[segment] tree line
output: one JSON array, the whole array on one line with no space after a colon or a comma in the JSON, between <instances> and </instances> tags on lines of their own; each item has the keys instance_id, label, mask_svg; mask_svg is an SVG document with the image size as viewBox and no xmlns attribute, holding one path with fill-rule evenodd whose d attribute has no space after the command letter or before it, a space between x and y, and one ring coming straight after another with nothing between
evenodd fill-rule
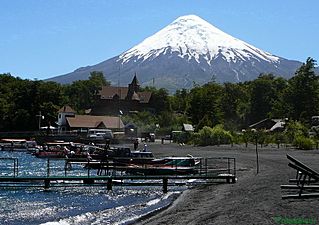
<instances>
[{"instance_id":1,"label":"tree line","mask_svg":"<svg viewBox=\"0 0 319 225\"><path fill-rule=\"evenodd\" d=\"M102 72L92 72L88 80L80 80L67 85L63 85L55 82L23 79L14 77L10 74L0 74L0 131L31 131L38 130L38 117L40 112L44 117L42 126L46 126L50 124L55 125L54 122L57 121L57 112L63 105L68 104L72 105L79 113L83 113L85 109L90 108L94 103L95 99L94 97L100 88L104 85L109 85L110 83L105 80Z\"/></svg>"},{"instance_id":2,"label":"tree line","mask_svg":"<svg viewBox=\"0 0 319 225\"><path fill-rule=\"evenodd\" d=\"M310 125L311 117L319 114L319 80L314 71L316 63L314 59L308 58L304 64L298 69L292 78L286 79L269 74L261 74L256 80L238 83L228 83L220 84L213 81L200 86L196 85L190 90L177 90L174 95L169 95L167 90L162 88L146 87L142 89L153 92L153 112L141 112L137 114L123 117L124 122L132 122L148 129L174 130L183 123L192 123L198 131L205 126L212 127L221 124L228 130L236 131L246 127L251 124L266 118L287 118L301 122L306 125ZM70 105L80 114L95 104L95 96L102 86L110 84L101 72L92 72L88 80L81 80L65 85L52 82L33 80L25 80L14 77L9 74L0 74L0 131L38 130L38 113L45 114L44 125L55 122L58 109L66 104Z\"/></svg>"},{"instance_id":3,"label":"tree line","mask_svg":"<svg viewBox=\"0 0 319 225\"><path fill-rule=\"evenodd\" d=\"M229 83L219 84L214 82L210 82L202 86L195 87L190 90L178 90L171 98L171 106L173 110L188 116L188 119L199 129L205 126L212 127L222 123L227 130L239 130L266 118L277 118L282 119L287 118L290 120L299 121L306 125L310 125L312 116L319 115L319 80L314 71L316 63L314 59L308 58L306 62L297 70L293 77L287 80L281 77L277 77L272 74L261 74L257 79L241 83Z\"/></svg>"}]
</instances>

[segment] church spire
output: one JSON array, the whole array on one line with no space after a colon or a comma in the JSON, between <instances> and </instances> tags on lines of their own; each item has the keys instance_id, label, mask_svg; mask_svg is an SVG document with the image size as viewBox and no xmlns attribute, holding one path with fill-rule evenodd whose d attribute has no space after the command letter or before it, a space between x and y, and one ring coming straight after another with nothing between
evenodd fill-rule
<instances>
[{"instance_id":1,"label":"church spire","mask_svg":"<svg viewBox=\"0 0 319 225\"><path fill-rule=\"evenodd\" d=\"M137 92L139 92L140 85L138 80L137 79L136 72L135 74L131 83L132 84L129 84L128 88L128 92L126 98L126 99L130 99L132 100L134 94L136 95ZM135 97L136 99L136 96Z\"/></svg>"},{"instance_id":2,"label":"church spire","mask_svg":"<svg viewBox=\"0 0 319 225\"><path fill-rule=\"evenodd\" d=\"M132 85L139 86L139 81L137 80L136 71L135 73L133 79L131 83Z\"/></svg>"}]
</instances>

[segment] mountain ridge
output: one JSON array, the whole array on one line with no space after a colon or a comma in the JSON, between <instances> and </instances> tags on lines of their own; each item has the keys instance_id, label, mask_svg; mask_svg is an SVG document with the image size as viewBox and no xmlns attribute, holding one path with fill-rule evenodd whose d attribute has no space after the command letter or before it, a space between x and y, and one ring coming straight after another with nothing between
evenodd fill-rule
<instances>
[{"instance_id":1,"label":"mountain ridge","mask_svg":"<svg viewBox=\"0 0 319 225\"><path fill-rule=\"evenodd\" d=\"M62 83L69 83L76 80L88 79L90 72L95 71L102 71L107 79L114 85L116 84L127 85L130 81L136 72L140 82L144 86L151 86L167 88L171 93L178 89L184 88L188 89L193 87L194 84L203 84L212 80L222 83L225 82L240 82L255 79L260 73L269 73L286 78L293 76L296 70L302 63L294 60L290 60L268 53L234 37L220 30L198 16L192 15L179 17L170 24L133 47L117 56L111 58L95 65L80 68L70 73L48 79Z\"/></svg>"}]
</instances>

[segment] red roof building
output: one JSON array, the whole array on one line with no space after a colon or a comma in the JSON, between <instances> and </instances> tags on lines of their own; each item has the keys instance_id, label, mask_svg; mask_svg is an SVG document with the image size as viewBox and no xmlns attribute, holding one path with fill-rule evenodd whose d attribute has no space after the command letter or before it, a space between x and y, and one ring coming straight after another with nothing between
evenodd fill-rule
<instances>
[{"instance_id":1,"label":"red roof building","mask_svg":"<svg viewBox=\"0 0 319 225\"><path fill-rule=\"evenodd\" d=\"M112 116L100 116L80 115L76 115L73 117L68 117L66 118L68 127L72 130L77 129L91 129L95 128L100 129L123 130L124 129L124 125L120 117Z\"/></svg>"},{"instance_id":2,"label":"red roof building","mask_svg":"<svg viewBox=\"0 0 319 225\"><path fill-rule=\"evenodd\" d=\"M122 131L124 130L124 126L123 121L122 121L120 116L101 116L83 115L79 115L75 114L75 111L69 106L64 106L57 112L59 112L58 117L58 121L57 123L59 132L62 133L66 131L86 131L89 129L109 129L113 131Z\"/></svg>"}]
</instances>

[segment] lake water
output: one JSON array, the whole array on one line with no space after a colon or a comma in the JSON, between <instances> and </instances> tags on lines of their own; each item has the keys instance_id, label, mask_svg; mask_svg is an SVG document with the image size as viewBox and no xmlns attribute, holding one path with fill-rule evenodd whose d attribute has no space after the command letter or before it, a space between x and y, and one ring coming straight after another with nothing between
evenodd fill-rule
<instances>
[{"instance_id":1,"label":"lake water","mask_svg":"<svg viewBox=\"0 0 319 225\"><path fill-rule=\"evenodd\" d=\"M150 187L146 186L138 187L128 187L114 186L112 191L107 191L105 187L88 186L86 187L53 187L48 190L44 190L44 188L22 188L12 187L0 188L0 218L1 224L12 225L22 224L24 225L43 224L47 225L58 224L64 225L71 224L129 224L142 216L160 209L169 205L186 187L169 187L169 192L163 195L162 187ZM11 157L18 158L19 162L19 176L26 176L45 175L47 172L47 160L37 158L24 152L12 152L0 151L0 158ZM64 160L52 160L50 163L50 175L60 175L64 174ZM13 170L12 162L4 160L0 160L0 176L4 176L10 174ZM68 173L85 175L88 171L79 165L73 167ZM91 171L92 174L96 171Z\"/></svg>"}]
</instances>

